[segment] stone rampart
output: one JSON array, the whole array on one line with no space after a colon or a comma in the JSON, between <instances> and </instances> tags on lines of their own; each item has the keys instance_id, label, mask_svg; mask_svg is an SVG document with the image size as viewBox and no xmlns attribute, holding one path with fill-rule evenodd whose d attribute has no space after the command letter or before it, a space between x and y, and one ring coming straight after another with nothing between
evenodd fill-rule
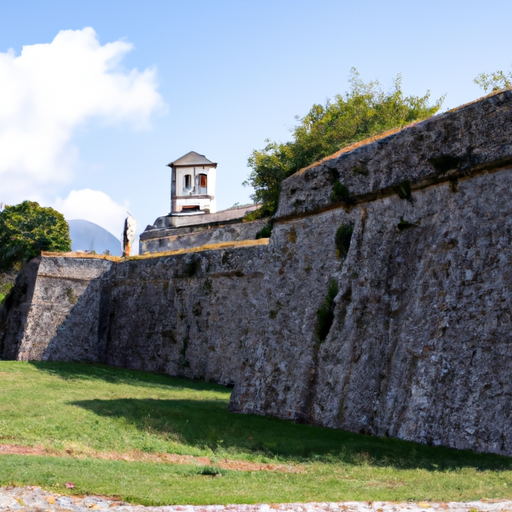
<instances>
[{"instance_id":1,"label":"stone rampart","mask_svg":"<svg viewBox=\"0 0 512 512\"><path fill-rule=\"evenodd\" d=\"M328 158L297 173L284 181L281 188L279 207L276 218L290 218L333 208L337 204L333 199L333 187L337 180L344 186L347 195L344 199L347 204L370 201L376 198L395 193L407 195L409 189L419 189L439 182L452 181L489 169L495 169L512 163L512 140L510 136L510 115L511 91L507 91L464 106L418 123L391 135L374 140L364 144L359 143L344 149Z\"/></svg>"},{"instance_id":2,"label":"stone rampart","mask_svg":"<svg viewBox=\"0 0 512 512\"><path fill-rule=\"evenodd\" d=\"M257 233L266 225L267 220L259 220L248 222L244 222L240 221L231 223L208 224L191 227L156 229L149 230L140 235L139 254L155 253L185 249L189 249L206 245L226 242L250 240L256 239Z\"/></svg>"},{"instance_id":3,"label":"stone rampart","mask_svg":"<svg viewBox=\"0 0 512 512\"><path fill-rule=\"evenodd\" d=\"M43 256L34 259L25 267L18 277L12 292L7 298L0 317L0 355L5 359L36 360L86 361L97 362L101 360L96 340L96 334L98 327L102 285L102 278L112 265L114 259L69 257L60 256L54 257Z\"/></svg>"},{"instance_id":4,"label":"stone rampart","mask_svg":"<svg viewBox=\"0 0 512 512\"><path fill-rule=\"evenodd\" d=\"M283 184L280 205L268 245L239 246L117 262L73 262L71 258L44 257L26 268L0 316L0 346L4 358L87 360L214 381L234 386L230 407L235 412L265 414L364 433L389 436L421 442L512 455L512 385L509 378L512 368L512 92L503 92L334 157L289 178ZM77 300L73 305L67 303L70 287ZM51 294L44 282L53 278Z\"/></svg>"}]
</instances>

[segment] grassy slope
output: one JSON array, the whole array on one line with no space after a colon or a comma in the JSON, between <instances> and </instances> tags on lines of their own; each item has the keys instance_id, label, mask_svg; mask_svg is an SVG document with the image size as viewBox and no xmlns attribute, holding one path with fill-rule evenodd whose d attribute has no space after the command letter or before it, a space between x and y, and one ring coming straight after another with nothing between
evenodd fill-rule
<instances>
[{"instance_id":1,"label":"grassy slope","mask_svg":"<svg viewBox=\"0 0 512 512\"><path fill-rule=\"evenodd\" d=\"M0 455L0 484L35 484L64 493L63 483L71 481L76 484L75 493L118 495L127 500L147 504L189 503L193 504L344 500L461 500L483 498L512 498L512 460L504 457L430 447L389 439L376 438L256 416L230 414L227 410L230 390L215 385L174 379L164 376L94 365L0 362L0 442L70 450L83 455L93 450L123 452L135 450L209 456L213 461L224 458L252 461L304 464L306 473L222 471L221 478L203 474L205 467L161 463L112 461L90 458L63 458L8 455Z\"/></svg>"}]
</instances>

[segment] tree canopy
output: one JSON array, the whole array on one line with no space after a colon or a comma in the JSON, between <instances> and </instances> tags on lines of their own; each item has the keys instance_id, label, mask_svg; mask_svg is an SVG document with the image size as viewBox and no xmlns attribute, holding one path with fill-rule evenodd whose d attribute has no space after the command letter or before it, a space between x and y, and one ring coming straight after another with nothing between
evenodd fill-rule
<instances>
[{"instance_id":1,"label":"tree canopy","mask_svg":"<svg viewBox=\"0 0 512 512\"><path fill-rule=\"evenodd\" d=\"M252 170L244 185L254 187L253 200L263 205L250 216L253 218L259 218L273 215L277 209L281 182L287 177L318 160L336 152L345 146L394 128L402 127L412 122L432 116L440 109L445 96L430 104L430 91L423 96L404 96L402 89L402 78L399 74L394 80L392 89L388 92L384 92L378 79L364 84L355 68L352 68L349 81L351 86L349 91L343 95L336 95L332 100L328 100L325 105L315 104L303 118L297 118L299 122L292 130L293 140L285 143L279 143L266 140L266 146L261 150L254 150L248 161L248 165Z\"/></svg>"},{"instance_id":2,"label":"tree canopy","mask_svg":"<svg viewBox=\"0 0 512 512\"><path fill-rule=\"evenodd\" d=\"M71 242L69 234L69 227L62 214L52 208L42 207L36 202L25 201L17 205L7 206L0 213L0 270L10 270L16 263L25 262L45 251L61 252L71 250Z\"/></svg>"},{"instance_id":3,"label":"tree canopy","mask_svg":"<svg viewBox=\"0 0 512 512\"><path fill-rule=\"evenodd\" d=\"M512 72L506 73L500 70L490 73L482 73L477 76L474 80L485 92L495 92L501 90L507 89L512 87Z\"/></svg>"}]
</instances>

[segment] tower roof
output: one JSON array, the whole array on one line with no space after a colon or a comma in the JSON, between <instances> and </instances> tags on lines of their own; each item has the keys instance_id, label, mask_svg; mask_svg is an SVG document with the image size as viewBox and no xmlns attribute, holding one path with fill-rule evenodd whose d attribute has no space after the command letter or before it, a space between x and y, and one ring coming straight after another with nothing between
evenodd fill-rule
<instances>
[{"instance_id":1,"label":"tower roof","mask_svg":"<svg viewBox=\"0 0 512 512\"><path fill-rule=\"evenodd\" d=\"M203 155L199 154L195 151L191 151L178 159L168 164L169 167L178 167L201 166L217 166L217 163L214 163L208 159Z\"/></svg>"}]
</instances>

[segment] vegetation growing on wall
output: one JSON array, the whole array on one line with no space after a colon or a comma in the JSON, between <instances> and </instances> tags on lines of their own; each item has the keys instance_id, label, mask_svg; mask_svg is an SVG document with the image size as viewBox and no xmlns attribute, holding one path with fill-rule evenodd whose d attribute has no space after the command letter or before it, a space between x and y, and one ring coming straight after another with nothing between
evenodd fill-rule
<instances>
[{"instance_id":1,"label":"vegetation growing on wall","mask_svg":"<svg viewBox=\"0 0 512 512\"><path fill-rule=\"evenodd\" d=\"M69 235L69 227L62 214L50 207L41 207L37 202L25 201L20 204L6 207L0 214L0 270L10 270L17 264L25 262L45 251L59 252L71 250L71 241Z\"/></svg>"},{"instance_id":2,"label":"vegetation growing on wall","mask_svg":"<svg viewBox=\"0 0 512 512\"><path fill-rule=\"evenodd\" d=\"M262 229L258 231L256 235L256 239L269 238L270 238L273 226L271 222L267 222L263 227Z\"/></svg>"},{"instance_id":3,"label":"vegetation growing on wall","mask_svg":"<svg viewBox=\"0 0 512 512\"><path fill-rule=\"evenodd\" d=\"M292 129L292 141L280 143L267 140L264 149L254 151L247 162L252 171L244 184L254 188L253 200L263 205L249 216L253 218L261 218L273 215L277 209L281 182L287 177L320 159L332 154L348 145L390 129L404 126L412 122L432 116L440 109L444 96L431 104L429 91L423 96L403 96L401 74L396 77L391 91L384 92L379 81L363 82L357 71L353 67L349 80L351 87L348 93L336 95L332 100L328 100L325 105L315 104L305 116L298 119L299 123Z\"/></svg>"},{"instance_id":4,"label":"vegetation growing on wall","mask_svg":"<svg viewBox=\"0 0 512 512\"><path fill-rule=\"evenodd\" d=\"M343 259L347 256L350 245L353 229L353 225L348 225L342 224L337 230L335 236L335 243L337 250L337 257Z\"/></svg>"},{"instance_id":5,"label":"vegetation growing on wall","mask_svg":"<svg viewBox=\"0 0 512 512\"><path fill-rule=\"evenodd\" d=\"M347 187L338 180L336 180L333 186L331 196L331 200L334 202L346 201L350 198L350 193Z\"/></svg>"},{"instance_id":6,"label":"vegetation growing on wall","mask_svg":"<svg viewBox=\"0 0 512 512\"><path fill-rule=\"evenodd\" d=\"M489 92L496 92L500 90L508 89L512 87L512 72L505 73L501 70L490 73L482 73L477 76L474 80L484 91Z\"/></svg>"},{"instance_id":7,"label":"vegetation growing on wall","mask_svg":"<svg viewBox=\"0 0 512 512\"><path fill-rule=\"evenodd\" d=\"M337 282L331 279L329 283L327 295L324 301L317 312L317 317L316 334L320 342L322 342L326 339L334 320L334 309L335 305L334 300L338 292L338 286Z\"/></svg>"},{"instance_id":8,"label":"vegetation growing on wall","mask_svg":"<svg viewBox=\"0 0 512 512\"><path fill-rule=\"evenodd\" d=\"M74 293L72 288L70 287L69 286L66 290L66 296L69 302L69 303L73 305L77 303L78 299L78 298Z\"/></svg>"}]
</instances>

